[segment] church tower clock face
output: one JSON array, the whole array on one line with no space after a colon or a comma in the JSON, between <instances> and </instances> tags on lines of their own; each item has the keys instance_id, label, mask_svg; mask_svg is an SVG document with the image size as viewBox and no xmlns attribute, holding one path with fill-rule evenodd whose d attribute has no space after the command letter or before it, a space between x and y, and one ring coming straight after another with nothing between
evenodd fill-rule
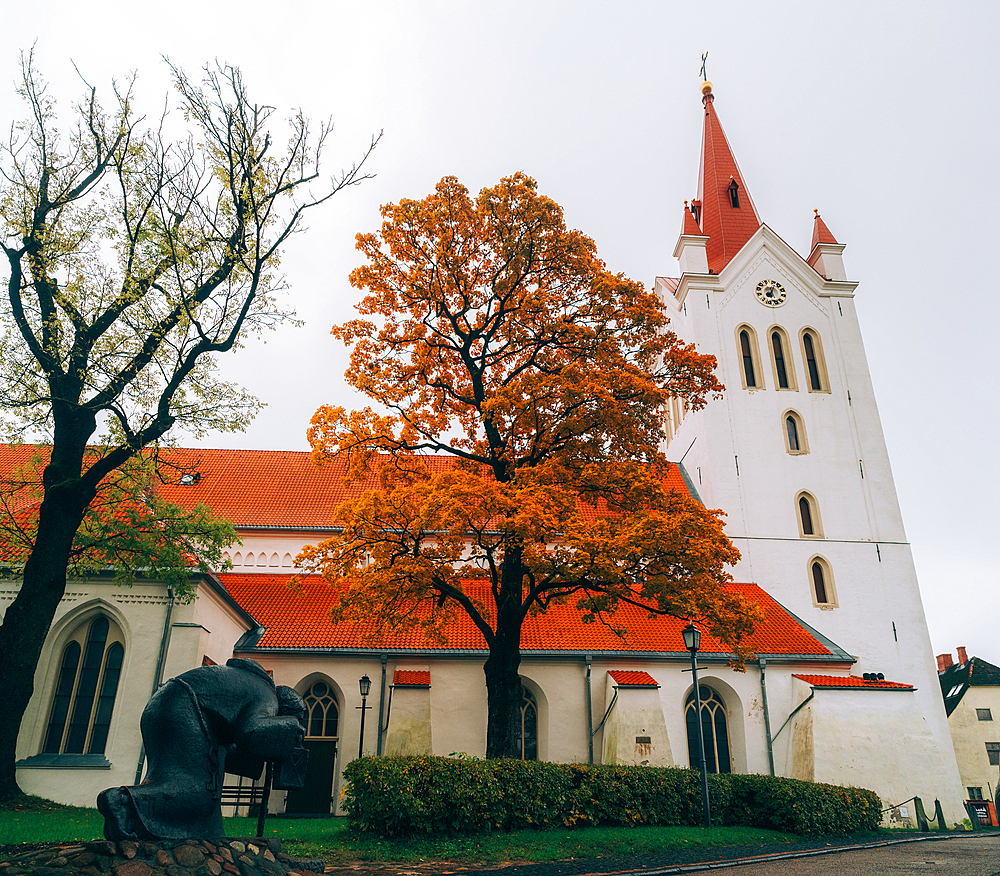
<instances>
[{"instance_id":1,"label":"church tower clock face","mask_svg":"<svg viewBox=\"0 0 1000 876\"><path fill-rule=\"evenodd\" d=\"M756 295L760 302L771 307L777 307L784 303L787 297L787 293L783 286L775 280L771 279L766 279L759 282L756 287Z\"/></svg>"}]
</instances>

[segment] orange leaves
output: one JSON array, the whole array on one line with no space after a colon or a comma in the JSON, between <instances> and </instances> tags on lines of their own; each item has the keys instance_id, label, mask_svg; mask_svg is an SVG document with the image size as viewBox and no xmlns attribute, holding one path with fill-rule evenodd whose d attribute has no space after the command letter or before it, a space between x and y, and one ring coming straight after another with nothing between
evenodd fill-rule
<instances>
[{"instance_id":1,"label":"orange leaves","mask_svg":"<svg viewBox=\"0 0 1000 876\"><path fill-rule=\"evenodd\" d=\"M376 617L392 628L428 624L439 631L449 613L461 607L491 641L498 617L516 625L555 600L578 599L591 616L611 614L622 601L640 604L654 612L701 618L737 652L756 614L722 590L738 554L722 533L721 515L666 487L661 411L673 396L697 410L723 389L713 374L715 361L676 339L657 295L604 265L591 238L566 226L560 205L538 193L535 181L519 172L472 197L455 177L444 177L429 197L385 205L379 233L357 235L357 247L367 262L350 274L351 285L364 292L358 318L332 330L352 350L346 381L372 399L374 407L352 412L326 406L315 413L308 434L316 463L346 457L346 481L358 490L336 513L342 533L299 558L326 576L342 593L336 616L360 620ZM495 605L485 607L469 597L465 582L476 576L488 578ZM422 603L435 611L414 611Z\"/></svg>"}]
</instances>

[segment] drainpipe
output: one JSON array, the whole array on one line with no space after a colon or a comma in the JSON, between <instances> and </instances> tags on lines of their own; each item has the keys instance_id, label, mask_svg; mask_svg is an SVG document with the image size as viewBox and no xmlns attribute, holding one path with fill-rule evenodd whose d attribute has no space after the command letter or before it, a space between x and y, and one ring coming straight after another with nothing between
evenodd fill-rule
<instances>
[{"instance_id":1,"label":"drainpipe","mask_svg":"<svg viewBox=\"0 0 1000 876\"><path fill-rule=\"evenodd\" d=\"M383 748L383 721L385 702L387 667L388 653L381 653L381 684L378 725L377 742L377 756L381 756Z\"/></svg>"},{"instance_id":2,"label":"drainpipe","mask_svg":"<svg viewBox=\"0 0 1000 876\"><path fill-rule=\"evenodd\" d=\"M586 673L586 712L588 744L588 764L594 764L593 737L593 726L591 678L592 664L592 655L585 655Z\"/></svg>"},{"instance_id":3,"label":"drainpipe","mask_svg":"<svg viewBox=\"0 0 1000 876\"><path fill-rule=\"evenodd\" d=\"M167 606L157 662L152 690L153 695L157 691L162 682L162 678L169 639L172 611L175 599L173 589L167 587ZM145 758L144 742L140 748L134 784L138 785L141 781Z\"/></svg>"},{"instance_id":4,"label":"drainpipe","mask_svg":"<svg viewBox=\"0 0 1000 876\"><path fill-rule=\"evenodd\" d=\"M765 725L765 730L770 773L771 776L775 776L773 751L766 688L765 671L766 663L766 659L762 657L758 657L758 662L760 673L760 684L762 696L762 702Z\"/></svg>"}]
</instances>

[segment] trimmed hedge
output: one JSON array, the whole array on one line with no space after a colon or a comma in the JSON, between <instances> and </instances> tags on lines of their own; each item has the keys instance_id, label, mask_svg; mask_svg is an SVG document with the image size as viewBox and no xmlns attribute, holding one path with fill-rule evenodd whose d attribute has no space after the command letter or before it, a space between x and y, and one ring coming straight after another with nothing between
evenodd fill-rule
<instances>
[{"instance_id":1,"label":"trimmed hedge","mask_svg":"<svg viewBox=\"0 0 1000 876\"><path fill-rule=\"evenodd\" d=\"M472 833L549 827L659 825L699 825L702 820L700 775L695 770L615 765L571 765L519 760L478 760L435 757L366 757L351 762L345 770L345 799L353 828L390 837L421 833ZM760 827L806 835L851 833L878 828L881 818L881 801L873 791L760 775L714 774L708 776L713 824Z\"/></svg>"}]
</instances>

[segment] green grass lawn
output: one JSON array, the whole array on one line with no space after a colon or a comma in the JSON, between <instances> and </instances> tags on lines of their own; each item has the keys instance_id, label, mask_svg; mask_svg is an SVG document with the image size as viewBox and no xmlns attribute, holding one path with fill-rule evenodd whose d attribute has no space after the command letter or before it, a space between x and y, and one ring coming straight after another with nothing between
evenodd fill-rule
<instances>
[{"instance_id":1,"label":"green grass lawn","mask_svg":"<svg viewBox=\"0 0 1000 876\"><path fill-rule=\"evenodd\" d=\"M266 824L266 835L280 837L286 853L297 857L322 857L330 864L359 860L411 862L437 860L470 863L495 863L509 861L546 861L614 855L654 853L667 850L734 845L753 845L798 841L801 837L760 829L733 827L700 828L692 827L587 828L571 830L520 831L515 833L448 837L417 837L399 841L355 836L347 830L346 818L294 818L270 817ZM38 803L30 810L0 812L0 845L9 846L24 843L54 843L102 839L103 820L96 809L71 808L41 809ZM225 819L228 836L253 836L256 831L256 819Z\"/></svg>"}]
</instances>

